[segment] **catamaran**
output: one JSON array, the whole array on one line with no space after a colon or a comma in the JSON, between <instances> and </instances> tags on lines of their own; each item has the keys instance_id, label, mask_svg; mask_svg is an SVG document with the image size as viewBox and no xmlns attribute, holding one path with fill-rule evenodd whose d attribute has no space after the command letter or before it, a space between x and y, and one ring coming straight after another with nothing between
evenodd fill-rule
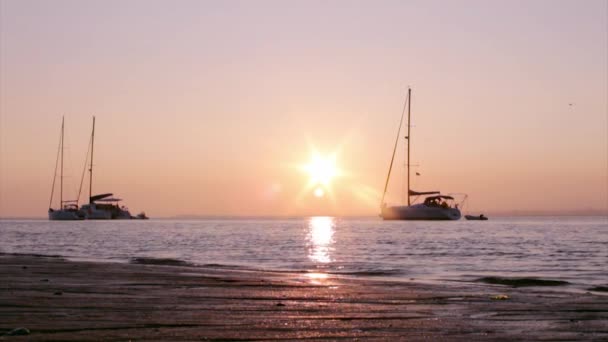
<instances>
[{"instance_id":1,"label":"catamaran","mask_svg":"<svg viewBox=\"0 0 608 342\"><path fill-rule=\"evenodd\" d=\"M429 191L419 192L411 189L410 176L410 171L411 119L411 88L408 88L408 93L400 121L394 148L389 168L381 203L381 212L380 216L385 220L457 220L461 218L461 213L452 196L443 195L438 191ZM407 142L407 205L388 206L385 202L385 198L387 191L396 151L405 113L406 105L407 107L407 135L405 138ZM415 203L420 196L427 196L422 203Z\"/></svg>"},{"instance_id":2,"label":"catamaran","mask_svg":"<svg viewBox=\"0 0 608 342\"><path fill-rule=\"evenodd\" d=\"M62 116L62 121L59 146L57 156L50 199L48 213L49 220L80 220L84 219L84 215L78 209L78 200L63 200L64 162L64 119ZM52 205L57 175L57 169L60 164L60 184L59 209L54 209L51 207Z\"/></svg>"},{"instance_id":3,"label":"catamaran","mask_svg":"<svg viewBox=\"0 0 608 342\"><path fill-rule=\"evenodd\" d=\"M128 219L137 218L130 215L129 209L124 206L119 205L120 199L112 197L112 193L93 195L92 191L93 183L93 156L94 148L95 126L95 117L93 117L93 123L89 147L90 159L88 153L86 158L90 160L89 169L89 203L81 206L80 211L82 212L86 219L101 220L120 219Z\"/></svg>"}]
</instances>

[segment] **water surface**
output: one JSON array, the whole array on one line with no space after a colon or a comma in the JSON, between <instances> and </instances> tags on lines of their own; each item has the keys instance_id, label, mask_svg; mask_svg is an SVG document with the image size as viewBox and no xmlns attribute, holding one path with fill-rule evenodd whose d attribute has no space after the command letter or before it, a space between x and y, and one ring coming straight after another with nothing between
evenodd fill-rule
<instances>
[{"instance_id":1,"label":"water surface","mask_svg":"<svg viewBox=\"0 0 608 342\"><path fill-rule=\"evenodd\" d=\"M323 217L294 219L229 219L118 221L78 221L70 222L35 220L0 220L0 253L28 253L63 256L74 259L118 261L128 261L135 257L170 258L197 264L283 271L335 273L363 277L382 277L397 280L468 281L485 276L536 277L569 281L573 288L587 288L591 285L608 285L608 217L559 217L493 218L489 221L456 221L442 222L420 221L384 221L377 219L354 219Z\"/></svg>"}]
</instances>

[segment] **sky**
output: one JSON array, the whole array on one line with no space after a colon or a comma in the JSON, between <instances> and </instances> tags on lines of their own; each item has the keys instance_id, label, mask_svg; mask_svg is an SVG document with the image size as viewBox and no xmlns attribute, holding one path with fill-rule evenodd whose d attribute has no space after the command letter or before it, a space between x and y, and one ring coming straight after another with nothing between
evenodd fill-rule
<instances>
[{"instance_id":1,"label":"sky","mask_svg":"<svg viewBox=\"0 0 608 342\"><path fill-rule=\"evenodd\" d=\"M407 87L412 87L411 164L415 164L412 189L468 194L467 212L608 210L608 1L522 1L518 0L462 1L62 1L0 0L0 217L45 217L49 204L62 116L65 120L64 197L75 198L85 162L93 114L96 118L93 193L113 192L135 213L142 211L155 218L182 215L377 215ZM404 187L404 141L402 132L388 194L389 203L400 203ZM334 162L331 180L317 185L309 169L313 155ZM86 182L81 202L88 196Z\"/></svg>"}]
</instances>

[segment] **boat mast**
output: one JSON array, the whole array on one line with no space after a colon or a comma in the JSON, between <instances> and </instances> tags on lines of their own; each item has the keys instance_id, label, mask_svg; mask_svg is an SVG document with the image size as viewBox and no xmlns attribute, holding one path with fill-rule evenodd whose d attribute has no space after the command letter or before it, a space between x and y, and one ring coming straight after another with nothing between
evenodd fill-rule
<instances>
[{"instance_id":1,"label":"boat mast","mask_svg":"<svg viewBox=\"0 0 608 342\"><path fill-rule=\"evenodd\" d=\"M408 95L405 100L399 125L393 152L388 172L384 190L381 201L381 207L385 205L384 200L386 194L394 160L398 143L401 129L405 112L406 105L409 103L409 92L408 90Z\"/></svg>"},{"instance_id":2,"label":"boat mast","mask_svg":"<svg viewBox=\"0 0 608 342\"><path fill-rule=\"evenodd\" d=\"M52 185L51 193L49 203L49 209L51 209L54 192L55 184L56 182L57 170L59 163L60 153L62 138L62 134L60 134L60 139L56 157L56 162L54 171L54 175ZM63 116L62 118L62 127L63 125Z\"/></svg>"},{"instance_id":3,"label":"boat mast","mask_svg":"<svg viewBox=\"0 0 608 342\"><path fill-rule=\"evenodd\" d=\"M63 176L64 162L64 118L62 115L61 140L60 138L61 152L61 161L60 182L60 208L58 209L63 209L63 182L64 174Z\"/></svg>"},{"instance_id":4,"label":"boat mast","mask_svg":"<svg viewBox=\"0 0 608 342\"><path fill-rule=\"evenodd\" d=\"M87 148L87 153L85 158L85 162L82 171L80 184L77 198L76 202L77 206L82 192L83 181L84 183L84 177L86 173L87 169L87 166L89 162L89 157L91 144L91 140L90 138L89 144Z\"/></svg>"},{"instance_id":5,"label":"boat mast","mask_svg":"<svg viewBox=\"0 0 608 342\"><path fill-rule=\"evenodd\" d=\"M411 88L408 88L408 111L407 134L406 138L407 142L407 205L409 206L411 205L410 198L410 145L411 137L410 133L411 123L410 116L411 118Z\"/></svg>"},{"instance_id":6,"label":"boat mast","mask_svg":"<svg viewBox=\"0 0 608 342\"><path fill-rule=\"evenodd\" d=\"M95 116L93 116L93 122L91 140L91 150L90 167L89 169L90 173L89 190L89 203L92 204L91 198L92 196L92 190L93 170L93 154L94 142L95 122Z\"/></svg>"}]
</instances>

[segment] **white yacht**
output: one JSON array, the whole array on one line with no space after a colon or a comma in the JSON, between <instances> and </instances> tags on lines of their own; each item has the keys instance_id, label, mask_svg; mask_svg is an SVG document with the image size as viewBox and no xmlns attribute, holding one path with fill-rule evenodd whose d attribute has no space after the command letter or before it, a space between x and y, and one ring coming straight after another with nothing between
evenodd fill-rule
<instances>
[{"instance_id":1,"label":"white yacht","mask_svg":"<svg viewBox=\"0 0 608 342\"><path fill-rule=\"evenodd\" d=\"M410 130L411 108L411 89L408 89L408 93L406 101L408 117L407 124L407 136L405 137L407 144L407 204L392 206L387 205L384 200L386 195L399 138L405 112L405 104L402 114L392 157L381 202L381 211L380 216L386 220L457 220L461 218L461 213L452 196L441 195L439 191L435 191L419 192L411 190L410 181L410 154L411 134ZM415 203L418 197L429 195L422 203Z\"/></svg>"},{"instance_id":2,"label":"white yacht","mask_svg":"<svg viewBox=\"0 0 608 342\"><path fill-rule=\"evenodd\" d=\"M440 195L439 192L432 192L438 195L428 197L421 203L398 206L391 206L383 205L381 215L385 220L460 220L461 214L457 204L454 204L454 199L452 196Z\"/></svg>"}]
</instances>

